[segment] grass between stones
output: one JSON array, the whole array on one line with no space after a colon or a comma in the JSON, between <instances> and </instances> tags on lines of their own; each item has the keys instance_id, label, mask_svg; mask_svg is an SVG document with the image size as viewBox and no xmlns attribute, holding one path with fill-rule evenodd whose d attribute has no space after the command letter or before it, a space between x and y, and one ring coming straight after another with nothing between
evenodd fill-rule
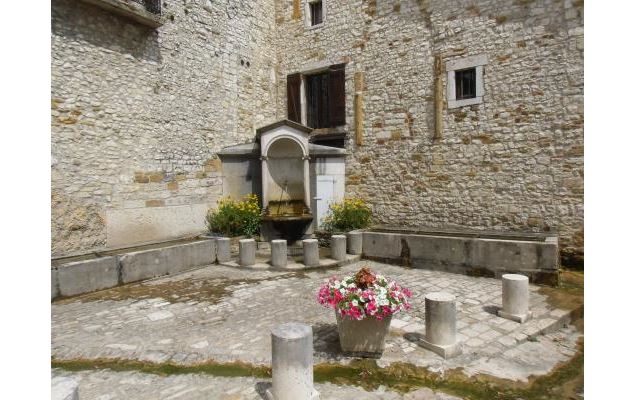
<instances>
[{"instance_id":1,"label":"grass between stones","mask_svg":"<svg viewBox=\"0 0 635 400\"><path fill-rule=\"evenodd\" d=\"M368 390L377 389L380 385L402 393L425 387L470 400L507 400L576 399L583 382L584 348L583 339L580 339L576 355L568 361L559 365L549 374L537 377L531 377L527 383L501 379L486 375L467 376L459 369L447 371L442 375L430 371L425 368L405 363L396 363L381 369L374 360L366 359L353 361L347 365L323 363L314 366L314 382L328 382L340 385L360 386ZM271 369L267 366L259 366L241 362L224 363L210 362L193 365L180 365L169 363L151 363L132 360L110 359L98 359L92 360L77 359L73 360L52 360L52 367L70 371L80 371L106 369L118 372L125 371L134 371L162 375L189 374L207 374L213 376L271 378Z\"/></svg>"}]
</instances>

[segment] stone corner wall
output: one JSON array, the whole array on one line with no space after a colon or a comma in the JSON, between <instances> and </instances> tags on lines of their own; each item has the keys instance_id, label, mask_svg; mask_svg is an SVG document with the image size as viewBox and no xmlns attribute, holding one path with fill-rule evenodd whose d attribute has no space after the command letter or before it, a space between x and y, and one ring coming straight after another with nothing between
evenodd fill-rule
<instances>
[{"instance_id":1,"label":"stone corner wall","mask_svg":"<svg viewBox=\"0 0 635 400\"><path fill-rule=\"evenodd\" d=\"M163 239L204 231L204 214L222 194L222 173L216 152L224 146L253 140L255 128L276 120L276 55L274 49L274 0L236 1L162 1L164 25L153 29L101 8L78 1L54 0L52 4L52 81L51 94L52 140L52 252L58 254Z\"/></svg>"}]
</instances>

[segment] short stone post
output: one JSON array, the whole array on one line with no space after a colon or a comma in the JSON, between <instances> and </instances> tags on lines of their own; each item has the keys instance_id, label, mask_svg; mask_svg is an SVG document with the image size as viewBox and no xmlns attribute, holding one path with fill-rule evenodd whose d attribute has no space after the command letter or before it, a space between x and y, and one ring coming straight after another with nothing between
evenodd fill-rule
<instances>
[{"instance_id":1,"label":"short stone post","mask_svg":"<svg viewBox=\"0 0 635 400\"><path fill-rule=\"evenodd\" d=\"M527 276L516 274L506 274L502 276L502 310L497 311L500 317L522 323L528 320L531 316L529 309L529 281Z\"/></svg>"},{"instance_id":2,"label":"short stone post","mask_svg":"<svg viewBox=\"0 0 635 400\"><path fill-rule=\"evenodd\" d=\"M51 381L51 400L79 400L78 391L78 383L74 379L65 377L54 377Z\"/></svg>"},{"instance_id":3,"label":"short stone post","mask_svg":"<svg viewBox=\"0 0 635 400\"><path fill-rule=\"evenodd\" d=\"M330 244L331 250L331 258L335 260L340 261L346 260L346 236L342 235L332 235Z\"/></svg>"},{"instance_id":4,"label":"short stone post","mask_svg":"<svg viewBox=\"0 0 635 400\"><path fill-rule=\"evenodd\" d=\"M255 264L256 243L254 239L240 239L239 242L239 264L242 266L250 266Z\"/></svg>"},{"instance_id":5,"label":"short stone post","mask_svg":"<svg viewBox=\"0 0 635 400\"><path fill-rule=\"evenodd\" d=\"M319 248L317 239L306 239L302 241L303 243L303 257L304 265L311 267L319 265Z\"/></svg>"},{"instance_id":6,"label":"short stone post","mask_svg":"<svg viewBox=\"0 0 635 400\"><path fill-rule=\"evenodd\" d=\"M361 255L362 253L363 237L363 233L360 231L351 231L346 234L347 240L347 250L349 254L356 255Z\"/></svg>"},{"instance_id":7,"label":"short stone post","mask_svg":"<svg viewBox=\"0 0 635 400\"><path fill-rule=\"evenodd\" d=\"M216 239L217 253L217 259L219 263L226 262L230 261L231 257L230 242L230 238L221 237Z\"/></svg>"},{"instance_id":8,"label":"short stone post","mask_svg":"<svg viewBox=\"0 0 635 400\"><path fill-rule=\"evenodd\" d=\"M287 323L276 326L271 332L272 348L272 387L266 391L267 400L319 400L319 393L314 389L313 380L313 339L312 328L308 325L297 323Z\"/></svg>"},{"instance_id":9,"label":"short stone post","mask_svg":"<svg viewBox=\"0 0 635 400\"><path fill-rule=\"evenodd\" d=\"M287 263L287 240L271 240L271 262L273 267L281 268L286 267Z\"/></svg>"},{"instance_id":10,"label":"short stone post","mask_svg":"<svg viewBox=\"0 0 635 400\"><path fill-rule=\"evenodd\" d=\"M456 305L455 296L442 292L437 292L426 295L425 300L425 317L426 335L422 342L424 347L440 355L445 358L453 357L461 353L461 349L460 345L456 340Z\"/></svg>"}]
</instances>

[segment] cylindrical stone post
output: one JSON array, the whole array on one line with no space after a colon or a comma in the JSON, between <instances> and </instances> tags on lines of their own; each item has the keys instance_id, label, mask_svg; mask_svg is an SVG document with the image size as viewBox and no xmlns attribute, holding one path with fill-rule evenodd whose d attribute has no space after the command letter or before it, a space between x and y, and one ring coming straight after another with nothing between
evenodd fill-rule
<instances>
[{"instance_id":1,"label":"cylindrical stone post","mask_svg":"<svg viewBox=\"0 0 635 400\"><path fill-rule=\"evenodd\" d=\"M342 235L332 235L330 243L331 251L331 258L335 260L340 261L346 260L346 236Z\"/></svg>"},{"instance_id":2,"label":"cylindrical stone post","mask_svg":"<svg viewBox=\"0 0 635 400\"><path fill-rule=\"evenodd\" d=\"M423 346L446 358L452 357L460 353L460 347L456 340L456 305L455 296L447 293L439 292L434 292L425 296L425 319L426 333Z\"/></svg>"},{"instance_id":3,"label":"cylindrical stone post","mask_svg":"<svg viewBox=\"0 0 635 400\"><path fill-rule=\"evenodd\" d=\"M362 255L363 233L360 231L351 231L346 234L347 240L347 250L349 254L356 255Z\"/></svg>"},{"instance_id":4,"label":"cylindrical stone post","mask_svg":"<svg viewBox=\"0 0 635 400\"><path fill-rule=\"evenodd\" d=\"M271 262L273 267L281 268L286 267L287 263L287 240L271 240Z\"/></svg>"},{"instance_id":5,"label":"cylindrical stone post","mask_svg":"<svg viewBox=\"0 0 635 400\"><path fill-rule=\"evenodd\" d=\"M517 322L523 323L530 317L529 306L529 281L527 276L516 274L506 274L502 276L502 301L503 307L498 313L501 317L513 320Z\"/></svg>"},{"instance_id":6,"label":"cylindrical stone post","mask_svg":"<svg viewBox=\"0 0 635 400\"><path fill-rule=\"evenodd\" d=\"M255 264L256 243L254 239L240 239L239 242L239 264L242 266L250 266Z\"/></svg>"},{"instance_id":7,"label":"cylindrical stone post","mask_svg":"<svg viewBox=\"0 0 635 400\"><path fill-rule=\"evenodd\" d=\"M302 241L303 243L303 257L304 265L311 267L319 265L319 248L317 239L306 239Z\"/></svg>"},{"instance_id":8,"label":"cylindrical stone post","mask_svg":"<svg viewBox=\"0 0 635 400\"><path fill-rule=\"evenodd\" d=\"M267 397L271 400L312 400L320 398L318 392L314 389L313 380L313 339L312 328L308 325L297 323L285 323L274 328L271 333L272 347L272 388L267 390Z\"/></svg>"},{"instance_id":9,"label":"cylindrical stone post","mask_svg":"<svg viewBox=\"0 0 635 400\"><path fill-rule=\"evenodd\" d=\"M230 242L230 238L221 237L216 239L217 255L217 259L219 263L226 262L230 261L231 257Z\"/></svg>"}]
</instances>

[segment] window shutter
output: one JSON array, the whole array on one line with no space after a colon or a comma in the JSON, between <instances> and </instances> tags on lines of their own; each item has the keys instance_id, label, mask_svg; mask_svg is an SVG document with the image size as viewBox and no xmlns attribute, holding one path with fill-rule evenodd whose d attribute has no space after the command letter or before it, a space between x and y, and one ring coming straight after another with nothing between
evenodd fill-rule
<instances>
[{"instance_id":1,"label":"window shutter","mask_svg":"<svg viewBox=\"0 0 635 400\"><path fill-rule=\"evenodd\" d=\"M293 74L287 76L287 101L288 119L297 123L301 123L301 105L300 96L301 74Z\"/></svg>"},{"instance_id":2,"label":"window shutter","mask_svg":"<svg viewBox=\"0 0 635 400\"><path fill-rule=\"evenodd\" d=\"M346 123L345 118L346 109L345 104L345 64L339 64L341 65L331 66L329 73L329 110L330 126L333 127L344 125Z\"/></svg>"}]
</instances>

